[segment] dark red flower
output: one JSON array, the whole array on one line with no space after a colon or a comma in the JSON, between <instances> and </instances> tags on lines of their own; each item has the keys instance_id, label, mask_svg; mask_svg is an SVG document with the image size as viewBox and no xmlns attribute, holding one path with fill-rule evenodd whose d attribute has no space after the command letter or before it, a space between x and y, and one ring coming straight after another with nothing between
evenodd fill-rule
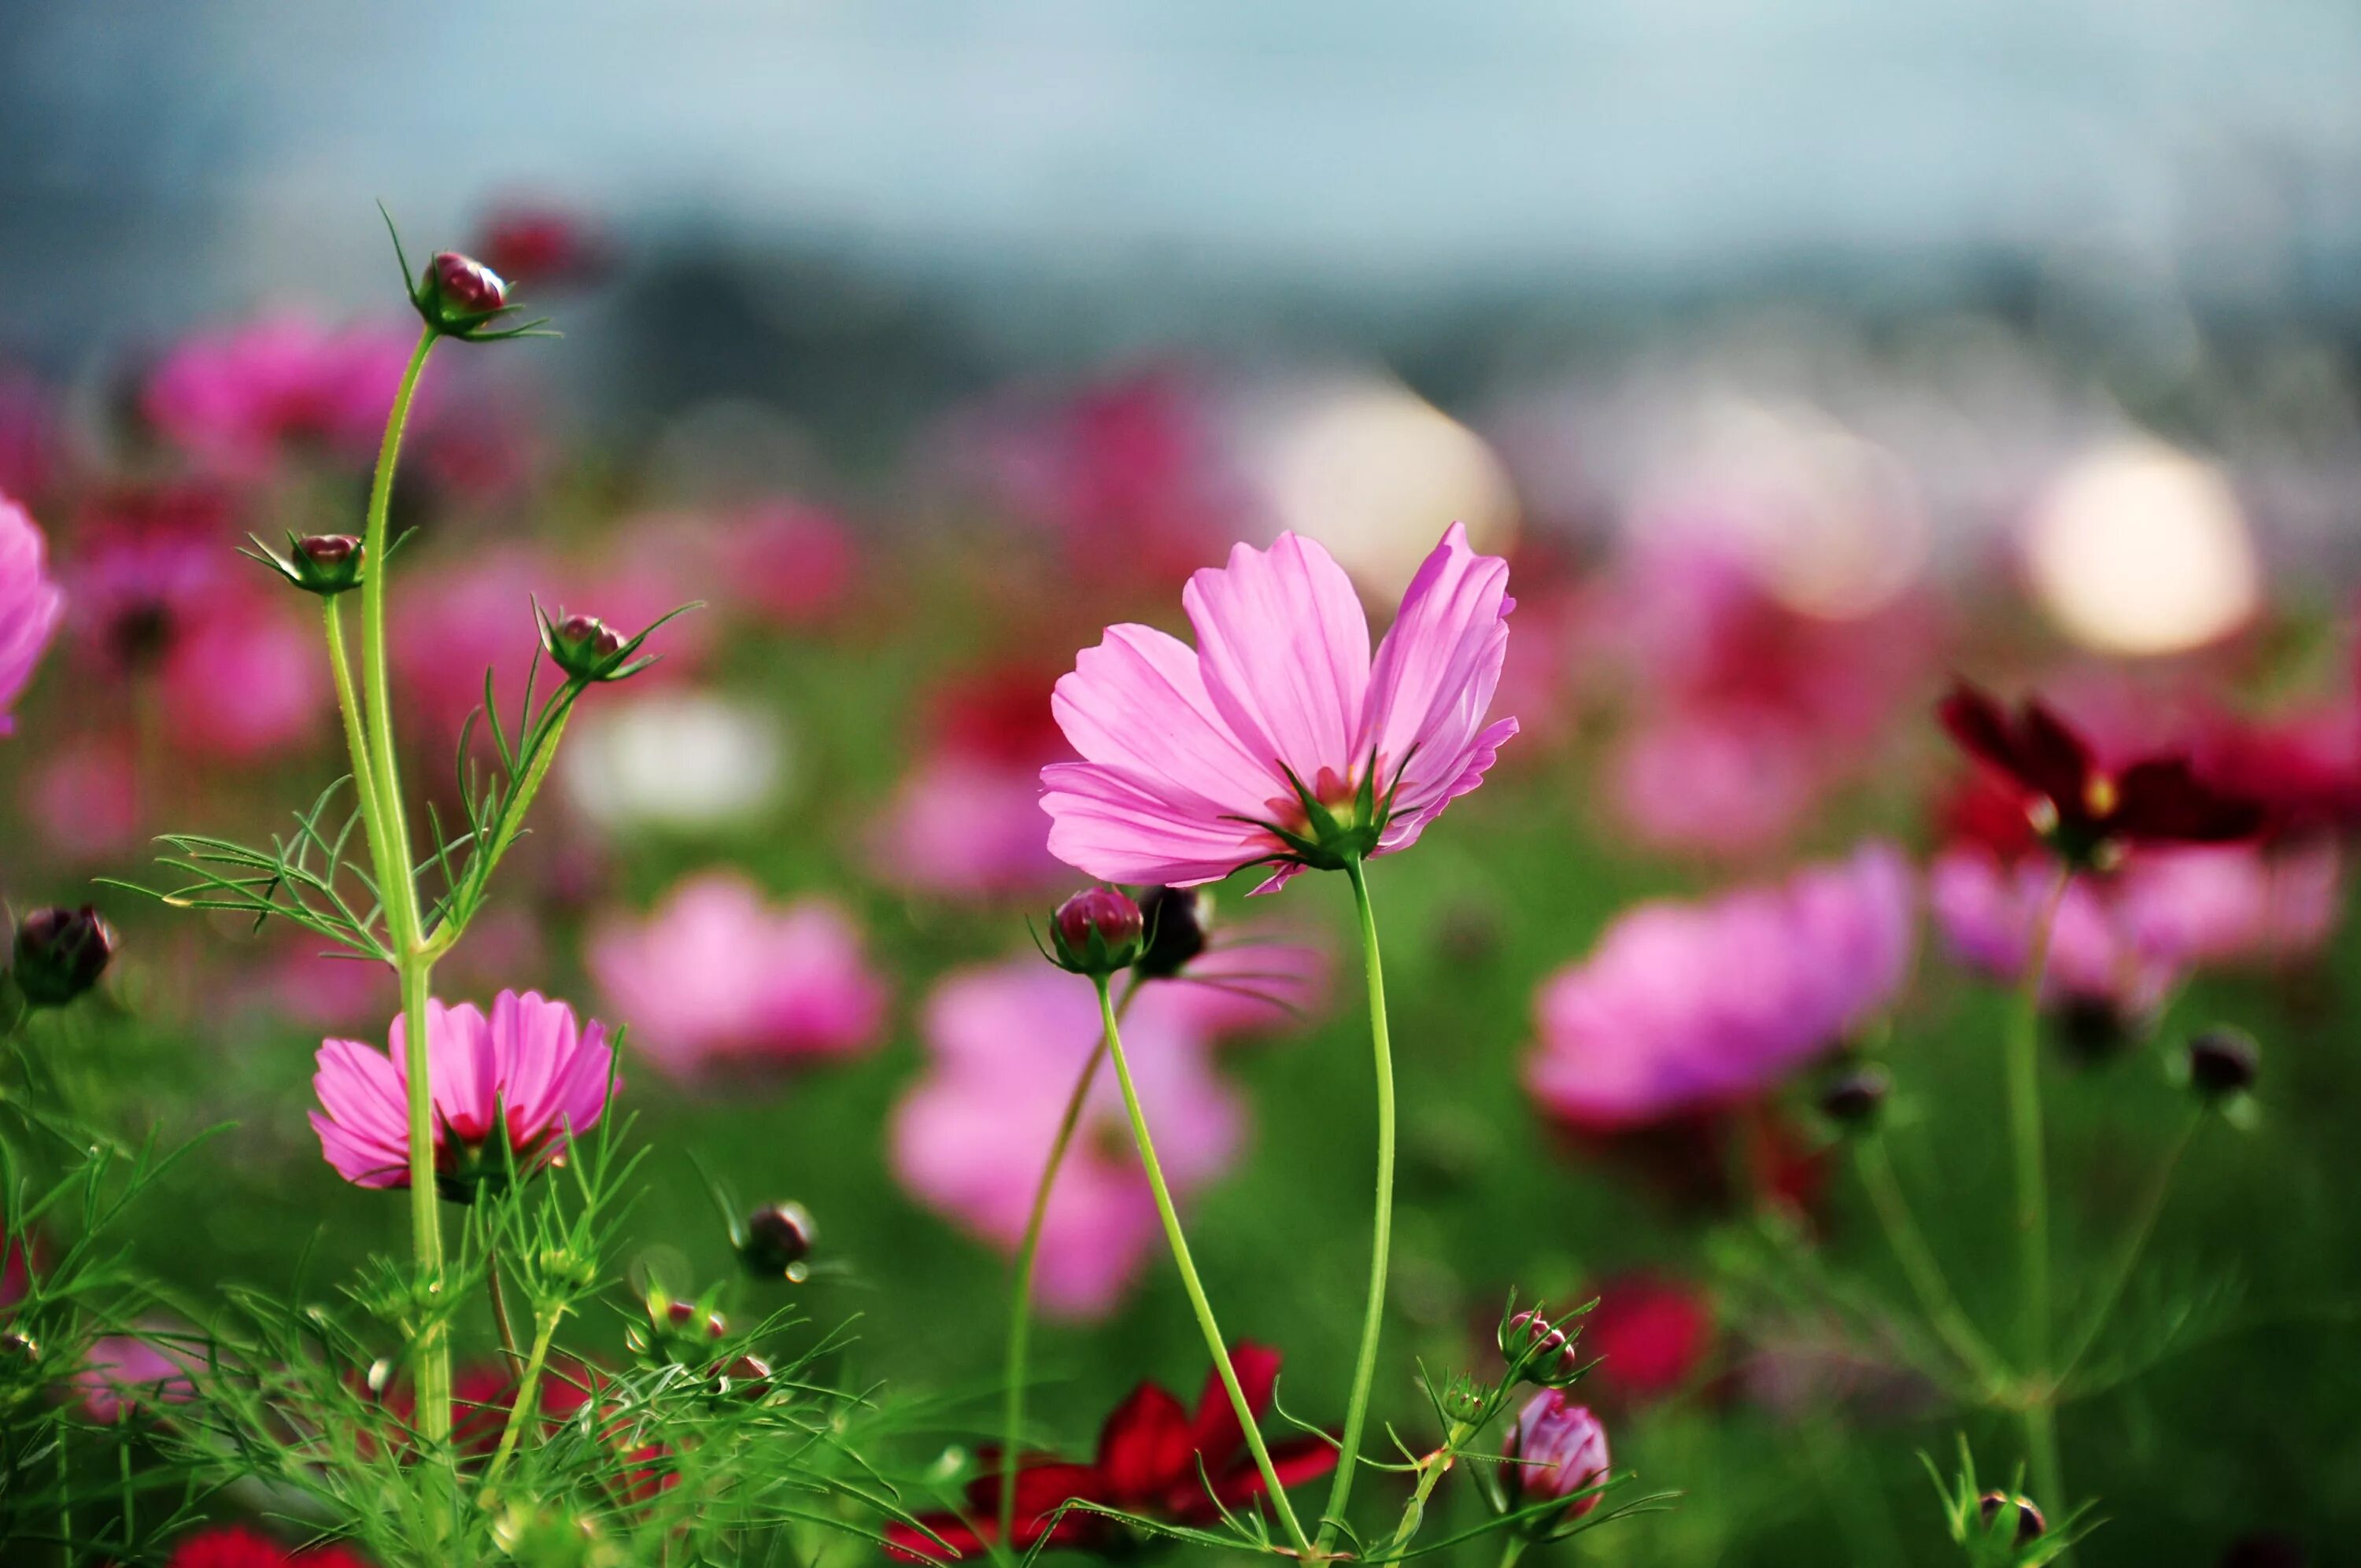
<instances>
[{"instance_id":1,"label":"dark red flower","mask_svg":"<svg viewBox=\"0 0 2361 1568\"><path fill-rule=\"evenodd\" d=\"M1141 1383L1105 1420L1093 1461L1081 1464L1041 1453L1019 1460L1013 1546L1021 1552L1040 1544L1087 1548L1110 1540L1117 1526L1104 1516L1076 1508L1050 1522L1061 1502L1079 1499L1180 1525L1202 1526L1261 1496L1267 1489L1217 1372L1208 1376L1192 1415L1170 1391L1152 1383ZM986 1550L996 1537L1001 1472L990 1467L968 1485L965 1510L926 1516L919 1521L941 1544L908 1525L889 1525L886 1535L896 1554L922 1562L945 1563ZM1336 1460L1330 1443L1309 1435L1269 1445L1273 1465L1282 1486L1292 1486L1329 1473ZM1232 1362L1250 1408L1259 1416L1270 1406L1280 1363L1279 1352L1244 1343L1232 1349Z\"/></svg>"},{"instance_id":2,"label":"dark red flower","mask_svg":"<svg viewBox=\"0 0 2361 1568\"><path fill-rule=\"evenodd\" d=\"M2199 776L2184 755L2146 757L2115 773L2101 766L2089 741L2037 698L2026 699L2014 716L1992 696L1962 681L1938 706L1938 718L1956 743L2014 785L2035 828L2070 861L2086 865L2109 860L2125 845L2150 843L2215 843L2250 838L2263 827L2264 812L2254 800L2220 790Z\"/></svg>"}]
</instances>

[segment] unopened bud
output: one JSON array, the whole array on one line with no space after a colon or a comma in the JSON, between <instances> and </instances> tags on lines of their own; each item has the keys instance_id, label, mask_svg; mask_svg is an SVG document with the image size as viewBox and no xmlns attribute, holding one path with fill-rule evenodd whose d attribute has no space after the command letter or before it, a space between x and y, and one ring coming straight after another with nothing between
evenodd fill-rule
<instances>
[{"instance_id":1,"label":"unopened bud","mask_svg":"<svg viewBox=\"0 0 2361 1568\"><path fill-rule=\"evenodd\" d=\"M1520 1310L1508 1319L1495 1337L1501 1353L1514 1366L1521 1360L1521 1376L1548 1387L1575 1379L1584 1367L1576 1341L1549 1321L1543 1308Z\"/></svg>"},{"instance_id":2,"label":"unopened bud","mask_svg":"<svg viewBox=\"0 0 2361 1568\"><path fill-rule=\"evenodd\" d=\"M2257 1075L2259 1051L2254 1037L2235 1029L2220 1027L2204 1031L2191 1038L2187 1048L2186 1067L2191 1088L2202 1099L2212 1103L2251 1090Z\"/></svg>"},{"instance_id":3,"label":"unopened bud","mask_svg":"<svg viewBox=\"0 0 2361 1568\"><path fill-rule=\"evenodd\" d=\"M816 1242L816 1227L810 1215L801 1203L787 1201L764 1206L747 1217L738 1252L749 1272L762 1278L800 1280L808 1273L804 1265Z\"/></svg>"},{"instance_id":4,"label":"unopened bud","mask_svg":"<svg viewBox=\"0 0 2361 1568\"><path fill-rule=\"evenodd\" d=\"M1141 908L1118 889L1102 886L1080 892L1064 902L1052 916L1051 933L1055 962L1072 972L1103 978L1129 968L1140 953L1144 926Z\"/></svg>"},{"instance_id":5,"label":"unopened bud","mask_svg":"<svg viewBox=\"0 0 2361 1568\"><path fill-rule=\"evenodd\" d=\"M1864 1127L1874 1120L1889 1093L1890 1079L1884 1069L1874 1065L1861 1065L1840 1072L1823 1084L1818 1100L1819 1110L1831 1121L1847 1127Z\"/></svg>"},{"instance_id":6,"label":"unopened bud","mask_svg":"<svg viewBox=\"0 0 2361 1568\"><path fill-rule=\"evenodd\" d=\"M1211 914L1211 898L1200 889L1158 886L1146 891L1138 904L1145 923L1146 944L1136 964L1139 975L1148 979L1175 978L1205 949Z\"/></svg>"},{"instance_id":7,"label":"unopened bud","mask_svg":"<svg viewBox=\"0 0 2361 1568\"><path fill-rule=\"evenodd\" d=\"M2019 1544L2029 1543L2046 1531L2046 1519L2039 1509L2028 1497L1994 1491L1983 1493L1980 1500L1981 1519L1987 1529L1991 1528L2003 1507L2013 1508L2016 1517L2015 1540Z\"/></svg>"},{"instance_id":8,"label":"unopened bud","mask_svg":"<svg viewBox=\"0 0 2361 1568\"><path fill-rule=\"evenodd\" d=\"M16 935L14 973L17 987L27 1001L36 1006L61 1006L73 1001L93 986L108 966L118 940L112 927L93 906L77 909L52 907L37 910L21 920Z\"/></svg>"},{"instance_id":9,"label":"unopened bud","mask_svg":"<svg viewBox=\"0 0 2361 1568\"><path fill-rule=\"evenodd\" d=\"M500 275L482 263L460 253L447 251L435 254L429 261L416 298L422 314L439 330L467 325L507 308L509 285Z\"/></svg>"}]
</instances>

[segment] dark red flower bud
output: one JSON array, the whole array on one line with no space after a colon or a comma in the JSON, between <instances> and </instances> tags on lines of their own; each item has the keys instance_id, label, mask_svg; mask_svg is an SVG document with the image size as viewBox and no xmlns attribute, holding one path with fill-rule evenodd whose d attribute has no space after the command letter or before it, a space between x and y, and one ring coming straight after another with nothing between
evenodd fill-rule
<instances>
[{"instance_id":1,"label":"dark red flower bud","mask_svg":"<svg viewBox=\"0 0 2361 1568\"><path fill-rule=\"evenodd\" d=\"M14 974L19 992L34 1006L61 1006L73 1001L93 986L108 966L118 940L112 927L93 906L77 909L52 907L37 910L21 920L16 936Z\"/></svg>"},{"instance_id":2,"label":"dark red flower bud","mask_svg":"<svg viewBox=\"0 0 2361 1568\"><path fill-rule=\"evenodd\" d=\"M2200 1033L2189 1042L2186 1064L2190 1086L2203 1100L2214 1102L2248 1091L2257 1076L2259 1050L2253 1037L2237 1029L2219 1027Z\"/></svg>"},{"instance_id":3,"label":"dark red flower bud","mask_svg":"<svg viewBox=\"0 0 2361 1568\"><path fill-rule=\"evenodd\" d=\"M801 1280L807 1273L804 1266L816 1243L816 1227L810 1215L802 1204L787 1201L760 1208L747 1218L738 1253L750 1273L763 1278Z\"/></svg>"},{"instance_id":4,"label":"dark red flower bud","mask_svg":"<svg viewBox=\"0 0 2361 1568\"><path fill-rule=\"evenodd\" d=\"M1146 945L1136 965L1145 979L1174 978L1205 949L1211 914L1211 897L1200 889L1159 886L1148 890L1138 902L1147 932Z\"/></svg>"},{"instance_id":5,"label":"dark red flower bud","mask_svg":"<svg viewBox=\"0 0 2361 1568\"><path fill-rule=\"evenodd\" d=\"M39 1360L40 1353L38 1343L28 1335L19 1331L11 1329L0 1332L0 1358L14 1358L29 1362Z\"/></svg>"},{"instance_id":6,"label":"dark red flower bud","mask_svg":"<svg viewBox=\"0 0 2361 1568\"><path fill-rule=\"evenodd\" d=\"M1819 1110L1831 1121L1847 1127L1863 1127L1873 1122L1890 1092L1890 1078L1883 1069L1872 1064L1863 1064L1840 1071L1823 1085L1818 1097Z\"/></svg>"},{"instance_id":7,"label":"dark red flower bud","mask_svg":"<svg viewBox=\"0 0 2361 1568\"><path fill-rule=\"evenodd\" d=\"M2020 1544L2030 1542L2046 1532L2046 1519L2037 1507L2028 1498L2021 1495L2013 1496L1997 1491L1983 1493L1981 1499L1981 1518L1988 1529L2003 1507L2014 1507L2016 1518L2015 1540Z\"/></svg>"},{"instance_id":8,"label":"dark red flower bud","mask_svg":"<svg viewBox=\"0 0 2361 1568\"><path fill-rule=\"evenodd\" d=\"M585 681L619 680L640 667L636 663L627 666L622 663L625 638L595 616L567 613L554 620L543 617L543 641L551 657L569 676Z\"/></svg>"},{"instance_id":9,"label":"dark red flower bud","mask_svg":"<svg viewBox=\"0 0 2361 1568\"><path fill-rule=\"evenodd\" d=\"M1051 918L1051 935L1057 963L1073 972L1098 977L1109 976L1129 967L1139 956L1145 923L1138 905L1118 889L1101 886L1078 893L1061 905Z\"/></svg>"},{"instance_id":10,"label":"dark red flower bud","mask_svg":"<svg viewBox=\"0 0 2361 1568\"><path fill-rule=\"evenodd\" d=\"M434 291L451 314L462 317L485 315L507 306L508 283L484 264L459 253L447 251L435 254L428 264Z\"/></svg>"},{"instance_id":11,"label":"dark red flower bud","mask_svg":"<svg viewBox=\"0 0 2361 1568\"><path fill-rule=\"evenodd\" d=\"M1502 1475L1511 1509L1549 1498L1572 1497L1607 1480L1610 1468L1609 1446L1604 1428L1587 1408L1573 1403L1562 1391L1544 1388L1527 1403L1504 1440ZM1577 1519L1598 1506L1602 1494L1592 1492L1573 1501L1564 1518ZM1555 1522L1554 1517L1545 1517L1544 1525Z\"/></svg>"},{"instance_id":12,"label":"dark red flower bud","mask_svg":"<svg viewBox=\"0 0 2361 1568\"><path fill-rule=\"evenodd\" d=\"M719 1339L728 1332L728 1321L719 1311L700 1309L693 1303L685 1301L670 1301L664 1308L664 1323L671 1329L682 1332L702 1332L708 1339Z\"/></svg>"}]
</instances>

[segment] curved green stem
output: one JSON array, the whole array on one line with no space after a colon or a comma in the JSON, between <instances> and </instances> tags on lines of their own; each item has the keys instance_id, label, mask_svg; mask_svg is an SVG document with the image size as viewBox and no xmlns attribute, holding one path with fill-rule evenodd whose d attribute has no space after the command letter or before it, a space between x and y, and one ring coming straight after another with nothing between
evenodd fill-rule
<instances>
[{"instance_id":1,"label":"curved green stem","mask_svg":"<svg viewBox=\"0 0 2361 1568\"><path fill-rule=\"evenodd\" d=\"M498 1446L483 1479L487 1487L497 1479L513 1453L530 1414L537 1410L538 1387L562 1312L554 1310L538 1314L534 1338L519 1383L517 1394Z\"/></svg>"},{"instance_id":2,"label":"curved green stem","mask_svg":"<svg viewBox=\"0 0 2361 1568\"><path fill-rule=\"evenodd\" d=\"M1322 1521L1318 1548L1326 1553L1345 1516L1357 1465L1382 1323L1389 1271L1395 1155L1395 1108L1389 1026L1378 935L1363 861L1354 858L1345 866L1354 891L1360 925L1367 989L1377 1092L1378 1152L1372 1249L1362 1332L1342 1438L1339 1464Z\"/></svg>"},{"instance_id":3,"label":"curved green stem","mask_svg":"<svg viewBox=\"0 0 2361 1568\"><path fill-rule=\"evenodd\" d=\"M1159 1161L1124 1050L1109 988L1104 977L1097 979L1097 992L1105 1043L1116 1071L1135 1139L1175 1262L1210 1352L1215 1370L1226 1392L1266 1487L1268 1496L1299 1556L1311 1556L1313 1551L1282 1485L1258 1428L1257 1414L1245 1396L1230 1358L1226 1343L1202 1285Z\"/></svg>"},{"instance_id":4,"label":"curved green stem","mask_svg":"<svg viewBox=\"0 0 2361 1568\"><path fill-rule=\"evenodd\" d=\"M418 382L438 334L424 328L400 382L382 439L368 501L363 555L361 662L365 704L360 721L368 740L368 760L378 799L380 843L373 851L379 894L400 978L406 1041L412 1234L414 1259L430 1289L440 1289L443 1253L434 1160L427 1020L432 957L423 947L412 859L395 751L386 612L390 493L404 433ZM447 1443L451 1430L449 1344L445 1313L430 1312L418 1337L419 1420L423 1436L438 1447Z\"/></svg>"},{"instance_id":5,"label":"curved green stem","mask_svg":"<svg viewBox=\"0 0 2361 1568\"><path fill-rule=\"evenodd\" d=\"M2054 1383L2061 1390L2095 1343L2119 1304L2163 1210L2175 1176L2207 1114L2202 1107L2191 1112L2167 1157L2147 1189L2133 1228L2128 1234L2110 1281L2096 1300L2083 1328L2061 1359Z\"/></svg>"},{"instance_id":6,"label":"curved green stem","mask_svg":"<svg viewBox=\"0 0 2361 1568\"><path fill-rule=\"evenodd\" d=\"M2022 1411L2028 1469L2037 1497L2053 1508L2066 1506L2056 1431L2054 1394L2048 1371L2051 1317L2049 1218L2040 1086L2039 1036L2040 1002L2053 931L2074 872L2065 868L2036 914L2019 993L2005 1047L2007 1097L2014 1156L2020 1272L2024 1374L2029 1388Z\"/></svg>"},{"instance_id":7,"label":"curved green stem","mask_svg":"<svg viewBox=\"0 0 2361 1568\"><path fill-rule=\"evenodd\" d=\"M1015 1265L1015 1280L1005 1353L1003 1438L998 1508L998 1543L1004 1550L1013 1534L1025 1399L1025 1383L1038 1251L1048 1209L1059 1172L1107 1050L1104 1031L1090 1053L1067 1102L1038 1184ZM1140 987L1135 972L1114 1009L1118 1024Z\"/></svg>"},{"instance_id":8,"label":"curved green stem","mask_svg":"<svg viewBox=\"0 0 2361 1568\"><path fill-rule=\"evenodd\" d=\"M1856 1148L1856 1167L1893 1251L1932 1327L1970 1374L1980 1380L1987 1398L2007 1382L2006 1369L1965 1313L1916 1223L1895 1175L1882 1133L1873 1131L1861 1138Z\"/></svg>"}]
</instances>

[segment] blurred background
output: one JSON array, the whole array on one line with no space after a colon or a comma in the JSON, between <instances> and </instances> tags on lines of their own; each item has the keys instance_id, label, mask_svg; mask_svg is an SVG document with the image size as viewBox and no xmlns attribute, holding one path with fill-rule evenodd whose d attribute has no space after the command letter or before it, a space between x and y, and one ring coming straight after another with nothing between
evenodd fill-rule
<instances>
[{"instance_id":1,"label":"blurred background","mask_svg":"<svg viewBox=\"0 0 2361 1568\"><path fill-rule=\"evenodd\" d=\"M484 927L437 979L449 996L537 984L633 1030L641 1132L661 1143L639 1269L683 1288L726 1274L728 1241L692 1146L736 1200L806 1201L833 1256L803 1303L821 1321L861 1312L860 1368L945 1400L921 1460L988 1425L1010 1218L1079 1041L971 1018L1059 1016L992 991L1036 970L1022 924L1077 881L1046 857L1033 779L1062 752L1048 686L1114 620L1175 626L1185 574L1291 527L1329 545L1383 619L1447 521L1512 561L1519 605L1499 703L1525 729L1488 785L1378 877L1410 1111L1390 1366L1474 1365L1503 1291L1627 1300L1628 1346L1600 1375L1619 1457L1688 1500L1583 1550L1618 1564L1956 1562L1916 1455L1967 1435L2004 1472L2013 1428L1960 1410L1764 1282L1766 1213L1901 1296L1797 1069L1729 1103L1587 1117L1532 1087L1552 1028L1537 996L1637 902L1772 883L1878 835L1909 854L1929 918L1894 1030L1906 1177L1973 1310L2008 1300L1996 1039L2005 971L1973 927L2013 850L1978 838L1928 710L1949 672L2051 692L2112 759L2180 749L2309 802L2298 834L2107 916L2085 976L2053 995L2063 1249L2098 1257L2178 1122L2168 1047L2217 1015L2257 1029L2277 1062L2259 1129L2198 1143L2158 1245L2190 1276L2248 1281L2198 1345L2068 1409L2067 1472L2112 1518L2089 1563L2333 1562L2361 1529L2351 1330L2361 1217L2343 1179L2356 1095L2342 845L2361 794L2348 615L2361 539L2361 11L2313 3L1323 5L405 4L0 5L0 484L41 526L70 608L5 754L11 899L79 902L96 875L145 878L157 829L267 833L340 771L315 628L228 547L246 533L349 530L410 336L381 200L411 253L473 248L565 339L438 353L396 505L422 534L394 614L417 789L433 797L489 664L511 702L533 655L529 595L636 627L686 598L710 608L658 633L659 670L587 702L548 805ZM343 1264L401 1234L396 1204L335 1181L302 1119L321 1032L381 1041L393 988L280 932L171 917L105 893L128 940L84 1087L138 1125L238 1121L150 1240L176 1279L283 1284L307 1240ZM1263 909L1222 892L1223 919L1301 954L1297 1013L1179 1009L1162 1020L1199 1153L1190 1200L1210 1286L1240 1332L1287 1350L1290 1407L1333 1420L1349 1361L1366 1226L1365 1050L1341 888L1310 878ZM1202 1356L1115 1146L1065 1232L1041 1436L1076 1453L1138 1377L1193 1390ZM1426 1419L1404 1376L1385 1413Z\"/></svg>"}]
</instances>

